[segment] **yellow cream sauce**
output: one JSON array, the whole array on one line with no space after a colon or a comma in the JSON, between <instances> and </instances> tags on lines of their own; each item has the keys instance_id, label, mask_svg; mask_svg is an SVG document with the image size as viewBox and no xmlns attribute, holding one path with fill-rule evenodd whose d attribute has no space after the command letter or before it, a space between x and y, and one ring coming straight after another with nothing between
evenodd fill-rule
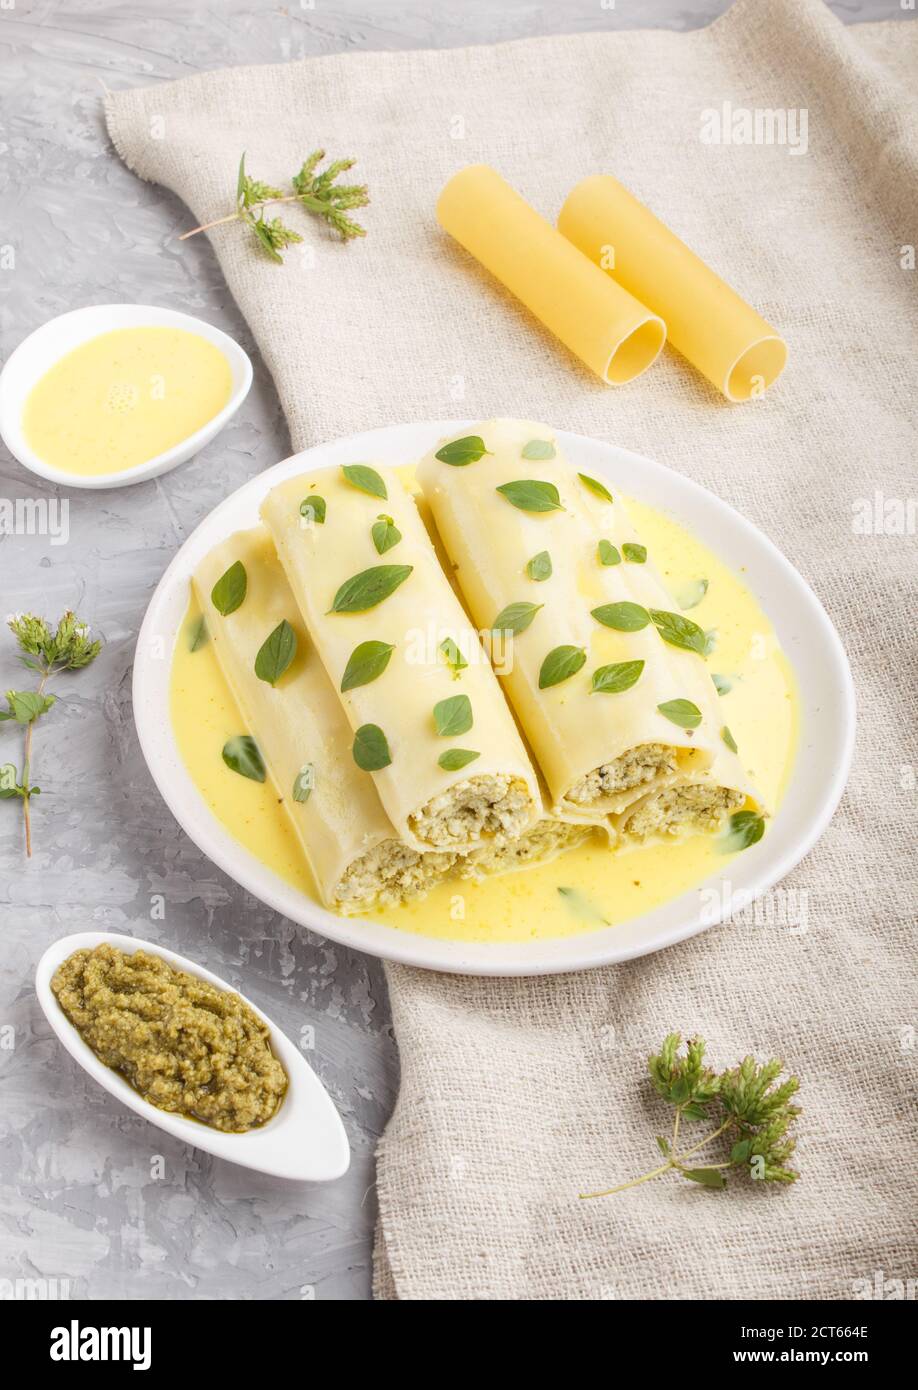
<instances>
[{"instance_id":1,"label":"yellow cream sauce","mask_svg":"<svg viewBox=\"0 0 918 1390\"><path fill-rule=\"evenodd\" d=\"M33 386L24 406L23 427L28 446L45 462L68 473L83 476L101 476L135 468L191 437L226 406L232 391L232 372L225 354L199 334L169 327L136 327L104 332L66 354Z\"/></svg>"},{"instance_id":2,"label":"yellow cream sauce","mask_svg":"<svg viewBox=\"0 0 918 1390\"><path fill-rule=\"evenodd\" d=\"M724 854L722 837L698 835L609 852L600 836L550 862L477 883L453 880L440 885L421 901L368 913L375 920L412 933L471 941L509 942L568 936L619 923L656 908L723 869L730 856ZM629 500L627 510L674 599L674 610L708 581L707 593L689 613L704 629L716 629L717 641L707 667L732 682L719 703L754 785L772 814L778 808L792 769L798 726L798 700L793 672L764 613L743 584L717 557L674 521L641 504ZM260 784L232 773L222 761L221 749L229 737L245 731L208 641L191 651L201 618L193 602L174 650L171 684L171 718L182 757L205 802L230 833L273 871L318 902L318 895L294 834L270 781Z\"/></svg>"}]
</instances>

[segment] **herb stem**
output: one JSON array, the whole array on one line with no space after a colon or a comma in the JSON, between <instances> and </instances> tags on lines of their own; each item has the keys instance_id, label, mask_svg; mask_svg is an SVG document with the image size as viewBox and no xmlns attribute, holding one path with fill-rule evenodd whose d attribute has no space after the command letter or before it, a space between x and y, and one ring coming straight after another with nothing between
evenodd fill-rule
<instances>
[{"instance_id":1,"label":"herb stem","mask_svg":"<svg viewBox=\"0 0 918 1390\"><path fill-rule=\"evenodd\" d=\"M32 857L31 817L30 809L31 761L34 719L26 727L24 746L22 782L23 789L23 809L26 849L27 857ZM37 693L42 696L51 671L47 669L43 672Z\"/></svg>"},{"instance_id":2,"label":"herb stem","mask_svg":"<svg viewBox=\"0 0 918 1390\"><path fill-rule=\"evenodd\" d=\"M694 1145L679 1157L683 1160L689 1157L730 1128L734 1123L732 1115L719 1127L703 1139ZM705 1166L714 1166L712 1165L702 1165Z\"/></svg>"},{"instance_id":3,"label":"herb stem","mask_svg":"<svg viewBox=\"0 0 918 1390\"><path fill-rule=\"evenodd\" d=\"M578 1194L581 1200L605 1197L637 1186L659 1176L678 1165L671 1159L663 1165L635 1179L604 1191L600 1191Z\"/></svg>"},{"instance_id":4,"label":"herb stem","mask_svg":"<svg viewBox=\"0 0 918 1390\"><path fill-rule=\"evenodd\" d=\"M732 1117L703 1139L681 1154L677 1154L675 1150L679 1132L682 1110L680 1105L676 1110L673 1128L672 1155L666 1163L638 1178L604 1191L578 1194L582 1200L608 1196L627 1190L650 1180L672 1169L684 1170L686 1160L703 1147L733 1126L734 1122ZM706 1169L726 1168L732 1166L732 1159L725 1162L698 1165Z\"/></svg>"},{"instance_id":5,"label":"herb stem","mask_svg":"<svg viewBox=\"0 0 918 1390\"><path fill-rule=\"evenodd\" d=\"M236 220L240 220L240 211L228 215L201 225L180 235L178 240L184 240L215 227L226 224ZM274 198L267 199L259 203L252 204L249 210L260 209L264 208L275 203L286 203L292 201L306 201L299 195L286 195ZM321 210L325 205L318 204L316 210ZM310 204L318 202L313 199Z\"/></svg>"}]
</instances>

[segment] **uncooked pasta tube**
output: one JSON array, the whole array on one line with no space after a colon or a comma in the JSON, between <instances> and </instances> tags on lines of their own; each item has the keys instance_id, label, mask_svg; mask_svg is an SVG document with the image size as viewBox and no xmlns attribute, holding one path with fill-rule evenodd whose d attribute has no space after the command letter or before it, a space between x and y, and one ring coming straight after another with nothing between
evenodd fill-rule
<instances>
[{"instance_id":1,"label":"uncooked pasta tube","mask_svg":"<svg viewBox=\"0 0 918 1390\"><path fill-rule=\"evenodd\" d=\"M338 694L354 736L347 756L374 786L401 840L416 849L464 853L521 836L543 813L537 778L511 714L478 639L442 569L411 494L395 474L357 463L298 476L272 489L261 507L310 637Z\"/></svg>"},{"instance_id":2,"label":"uncooked pasta tube","mask_svg":"<svg viewBox=\"0 0 918 1390\"><path fill-rule=\"evenodd\" d=\"M420 895L441 879L454 863L450 853L422 854L402 843L385 813L373 783L352 761L352 735L337 695L305 633L291 591L265 527L234 534L205 557L194 575L194 586L220 666L245 723L294 827L325 905L345 913Z\"/></svg>"},{"instance_id":3,"label":"uncooked pasta tube","mask_svg":"<svg viewBox=\"0 0 918 1390\"><path fill-rule=\"evenodd\" d=\"M598 268L542 217L490 166L476 165L463 168L449 180L439 197L437 209L438 222L545 325L550 331L603 380L611 384L627 383L649 367L663 346L667 330L662 320Z\"/></svg>"},{"instance_id":4,"label":"uncooked pasta tube","mask_svg":"<svg viewBox=\"0 0 918 1390\"><path fill-rule=\"evenodd\" d=\"M547 426L507 420L487 422L463 441L446 441L421 462L418 475L465 600L478 626L492 631L504 688L548 785L554 810L569 815L618 817L634 802L686 778L696 779L709 771L723 743L708 693L714 691L703 658L705 635L692 621L676 611L608 481L579 473L563 458Z\"/></svg>"},{"instance_id":5,"label":"uncooked pasta tube","mask_svg":"<svg viewBox=\"0 0 918 1390\"><path fill-rule=\"evenodd\" d=\"M565 237L633 296L666 321L668 341L732 401L742 401L761 394L775 380L785 365L788 349L778 333L765 320L618 181L609 175L595 175L584 180L571 191L559 214L558 227Z\"/></svg>"}]
</instances>

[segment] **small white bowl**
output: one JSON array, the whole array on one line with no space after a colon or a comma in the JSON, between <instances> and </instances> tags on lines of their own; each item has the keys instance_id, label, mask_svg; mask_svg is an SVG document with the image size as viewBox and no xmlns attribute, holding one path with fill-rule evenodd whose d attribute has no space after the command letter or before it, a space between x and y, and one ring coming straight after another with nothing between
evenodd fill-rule
<instances>
[{"instance_id":1,"label":"small white bowl","mask_svg":"<svg viewBox=\"0 0 918 1390\"><path fill-rule=\"evenodd\" d=\"M326 1090L294 1044L251 1001L240 995L270 1030L272 1049L288 1075L288 1090L275 1115L264 1126L239 1134L225 1133L185 1117L160 1110L142 1098L123 1077L100 1061L67 1018L51 989L51 979L60 964L79 949L91 949L105 942L129 954L141 948L221 989L237 993L225 981L191 961L160 946L130 936L101 932L85 932L64 937L48 947L35 970L38 1002L60 1042L94 1079L133 1111L181 1141L225 1160L280 1178L314 1182L334 1180L347 1172L350 1159L349 1143L341 1119Z\"/></svg>"},{"instance_id":2,"label":"small white bowl","mask_svg":"<svg viewBox=\"0 0 918 1390\"><path fill-rule=\"evenodd\" d=\"M210 442L242 405L252 383L252 365L246 353L232 338L202 319L170 309L136 304L92 305L60 315L35 330L14 350L0 373L0 436L11 453L29 470L52 482L75 488L103 489L139 483L164 473L186 461ZM225 356L232 371L232 391L229 401L211 420L179 444L130 469L88 477L57 469L38 456L28 445L23 430L24 407L29 393L45 373L65 355L89 340L112 330L139 327L162 327L182 329L199 335L218 348Z\"/></svg>"}]
</instances>

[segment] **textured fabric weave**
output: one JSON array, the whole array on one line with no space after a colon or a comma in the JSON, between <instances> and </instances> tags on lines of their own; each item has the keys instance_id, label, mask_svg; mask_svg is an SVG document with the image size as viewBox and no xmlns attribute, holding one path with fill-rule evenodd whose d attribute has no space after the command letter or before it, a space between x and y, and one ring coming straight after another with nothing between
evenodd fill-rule
<instances>
[{"instance_id":1,"label":"textured fabric weave","mask_svg":"<svg viewBox=\"0 0 918 1390\"><path fill-rule=\"evenodd\" d=\"M915 900L914 535L857 530L858 499L908 499L917 456L918 273L903 250L918 240L918 22L843 27L819 0L741 0L720 22L690 35L637 31L530 40L490 48L350 55L212 73L112 97L107 120L119 153L136 172L177 192L201 222L224 214L242 148L259 179L284 180L314 145L359 156L358 175L372 187L366 240L339 246L292 211L311 248L281 269L261 258L235 226L213 232L215 252L277 383L296 447L402 419L520 415L600 437L657 458L714 490L768 533L816 589L841 631L856 675L861 720L850 788L827 834L785 885L808 893L808 930L729 924L653 957L576 976L524 980L456 979L394 966L387 971L402 1066L401 1094L379 1150L378 1297L417 1298L858 1297L864 1282L917 1276L913 1136L916 1069L913 912ZM488 161L552 220L571 186L589 172L612 171L733 284L789 341L789 367L763 401L731 407L671 352L644 377L621 390L600 386L436 228L436 192L461 163ZM747 1052L783 1055L802 1080L801 1182L789 1190L738 1184L718 1195L669 1178L602 1202L578 1203L577 1192L630 1177L651 1165L666 1109L648 1095L644 1060L669 1028L702 1032L721 1066ZM808 149L702 142L702 112L726 102L740 109L808 109Z\"/></svg>"}]
</instances>

